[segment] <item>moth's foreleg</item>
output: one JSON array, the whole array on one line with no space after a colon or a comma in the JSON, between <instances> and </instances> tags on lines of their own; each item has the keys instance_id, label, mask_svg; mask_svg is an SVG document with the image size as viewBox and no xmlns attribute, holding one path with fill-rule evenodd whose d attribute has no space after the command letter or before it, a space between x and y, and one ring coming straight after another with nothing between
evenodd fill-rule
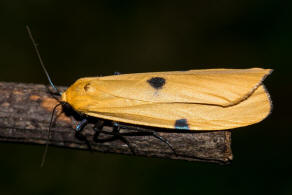
<instances>
[{"instance_id":1,"label":"moth's foreleg","mask_svg":"<svg viewBox=\"0 0 292 195\"><path fill-rule=\"evenodd\" d=\"M75 129L77 133L78 132L81 132L86 125L87 125L88 121L88 119L87 118L83 118L85 119L81 119L83 120L77 125Z\"/></svg>"},{"instance_id":2,"label":"moth's foreleg","mask_svg":"<svg viewBox=\"0 0 292 195\"><path fill-rule=\"evenodd\" d=\"M75 129L75 134L76 138L80 140L85 142L88 147L89 150L92 151L92 147L91 147L90 143L85 135L81 134L81 132L86 125L87 125L88 121L85 117L79 124L78 123Z\"/></svg>"}]
</instances>

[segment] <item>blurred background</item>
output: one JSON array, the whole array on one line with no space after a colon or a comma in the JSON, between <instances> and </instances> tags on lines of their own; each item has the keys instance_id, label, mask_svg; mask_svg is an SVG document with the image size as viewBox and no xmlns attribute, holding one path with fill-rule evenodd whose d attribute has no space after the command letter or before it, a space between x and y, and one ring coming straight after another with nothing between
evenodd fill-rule
<instances>
[{"instance_id":1,"label":"blurred background","mask_svg":"<svg viewBox=\"0 0 292 195\"><path fill-rule=\"evenodd\" d=\"M55 84L67 86L73 83L77 78L88 76L110 75L117 71L124 73L183 70L207 68L248 68L253 67L272 68L276 70L266 79L265 84L270 92L274 105L273 113L261 123L247 127L238 129L232 133L232 146L234 157L232 164L226 166L210 164L96 153L50 147L45 167L39 168L41 157L44 150L43 146L0 143L0 194L7 194L137 194L238 194L292 194L291 158L291 99L292 1L278 0L251 0L237 1L229 0L219 1L211 0L187 2L183 0L175 3L167 1L103 0L63 1L51 0L0 0L0 81L48 84L40 66L34 50L25 29L26 24L30 25L32 31L39 44L40 51Z\"/></svg>"}]
</instances>

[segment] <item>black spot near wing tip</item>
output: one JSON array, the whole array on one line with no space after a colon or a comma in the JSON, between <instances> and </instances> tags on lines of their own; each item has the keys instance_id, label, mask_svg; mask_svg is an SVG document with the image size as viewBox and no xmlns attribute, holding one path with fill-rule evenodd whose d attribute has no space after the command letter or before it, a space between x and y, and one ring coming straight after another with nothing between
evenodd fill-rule
<instances>
[{"instance_id":1,"label":"black spot near wing tip","mask_svg":"<svg viewBox=\"0 0 292 195\"><path fill-rule=\"evenodd\" d=\"M153 88L158 90L159 89L160 89L165 85L166 81L164 78L160 77L153 77L150 79L146 81L153 87Z\"/></svg>"},{"instance_id":2,"label":"black spot near wing tip","mask_svg":"<svg viewBox=\"0 0 292 195\"><path fill-rule=\"evenodd\" d=\"M179 119L175 121L175 126L174 124L175 128L175 129L188 130L189 130L189 126L186 119Z\"/></svg>"}]
</instances>

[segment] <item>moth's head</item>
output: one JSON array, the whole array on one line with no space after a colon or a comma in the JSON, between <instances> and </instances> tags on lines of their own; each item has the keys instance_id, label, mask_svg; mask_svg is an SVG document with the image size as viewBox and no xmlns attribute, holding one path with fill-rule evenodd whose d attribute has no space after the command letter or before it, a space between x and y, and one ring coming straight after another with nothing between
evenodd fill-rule
<instances>
[{"instance_id":1,"label":"moth's head","mask_svg":"<svg viewBox=\"0 0 292 195\"><path fill-rule=\"evenodd\" d=\"M65 103L69 104L67 102L67 98L66 91L62 93L61 96L61 100L62 104L67 104Z\"/></svg>"},{"instance_id":2,"label":"moth's head","mask_svg":"<svg viewBox=\"0 0 292 195\"><path fill-rule=\"evenodd\" d=\"M67 110L72 109L72 107L69 103L64 101L60 101L61 106L62 104L63 110Z\"/></svg>"},{"instance_id":3,"label":"moth's head","mask_svg":"<svg viewBox=\"0 0 292 195\"><path fill-rule=\"evenodd\" d=\"M73 99L79 96L84 94L84 89L83 87L84 83L80 82L80 79L78 80L69 87L68 87L66 91L63 92L59 95L61 95L61 99L60 101L65 103L69 103L70 104L72 100L73 97Z\"/></svg>"},{"instance_id":4,"label":"moth's head","mask_svg":"<svg viewBox=\"0 0 292 195\"><path fill-rule=\"evenodd\" d=\"M61 96L60 104L62 105L64 111L72 110L73 109L71 104L69 103L70 101L70 97L69 100L66 92L66 91L62 93Z\"/></svg>"},{"instance_id":5,"label":"moth's head","mask_svg":"<svg viewBox=\"0 0 292 195\"><path fill-rule=\"evenodd\" d=\"M69 104L69 100L66 92L68 91L65 91L61 93L60 105L61 104L63 108L63 110L65 113L69 111L71 112L73 109L70 103Z\"/></svg>"}]
</instances>

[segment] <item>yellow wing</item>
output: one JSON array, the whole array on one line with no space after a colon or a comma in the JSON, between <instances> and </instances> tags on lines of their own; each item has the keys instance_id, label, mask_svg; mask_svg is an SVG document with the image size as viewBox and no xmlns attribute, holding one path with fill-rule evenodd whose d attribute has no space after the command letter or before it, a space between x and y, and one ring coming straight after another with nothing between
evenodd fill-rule
<instances>
[{"instance_id":1,"label":"yellow wing","mask_svg":"<svg viewBox=\"0 0 292 195\"><path fill-rule=\"evenodd\" d=\"M82 78L75 82L63 95L63 101L67 102L76 110L91 116L123 122L157 127L198 130L216 130L229 129L249 125L261 121L270 113L271 103L269 96L262 84L263 79L272 71L268 69L253 68L244 70L236 69L225 69L193 70L181 72L143 73L91 78Z\"/></svg>"}]
</instances>

